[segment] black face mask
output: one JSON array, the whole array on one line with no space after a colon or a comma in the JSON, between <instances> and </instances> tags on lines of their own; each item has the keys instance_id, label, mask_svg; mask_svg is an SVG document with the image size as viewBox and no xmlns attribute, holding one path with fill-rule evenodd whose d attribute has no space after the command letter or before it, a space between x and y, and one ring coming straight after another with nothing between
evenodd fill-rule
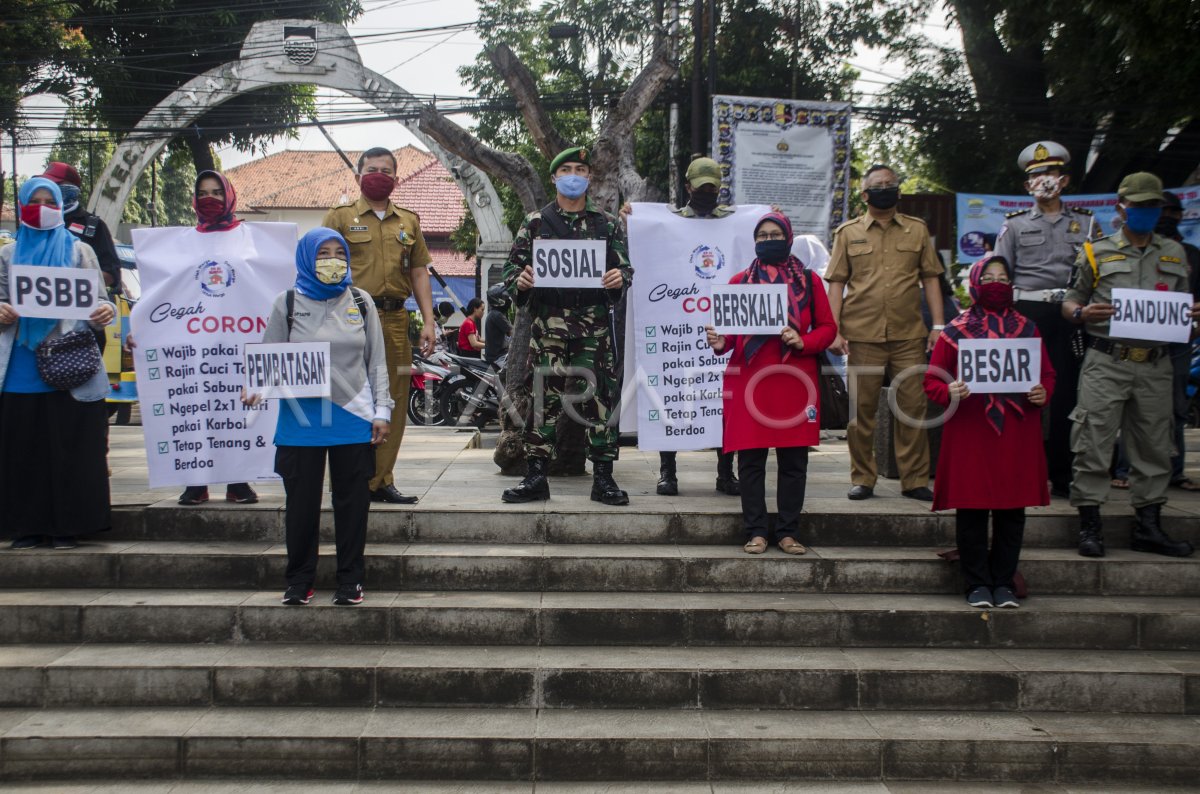
<instances>
[{"instance_id":1,"label":"black face mask","mask_svg":"<svg viewBox=\"0 0 1200 794\"><path fill-rule=\"evenodd\" d=\"M790 246L786 239L779 240L764 240L756 242L755 249L757 258L762 262L768 264L779 264L787 260L790 253Z\"/></svg>"},{"instance_id":2,"label":"black face mask","mask_svg":"<svg viewBox=\"0 0 1200 794\"><path fill-rule=\"evenodd\" d=\"M866 190L868 205L875 208L885 210L895 207L899 200L900 192L899 187L892 187L888 188L872 188Z\"/></svg>"},{"instance_id":3,"label":"black face mask","mask_svg":"<svg viewBox=\"0 0 1200 794\"><path fill-rule=\"evenodd\" d=\"M1169 217L1165 215L1161 215L1155 227L1154 232L1159 235L1174 239L1179 238L1179 219L1173 217Z\"/></svg>"},{"instance_id":4,"label":"black face mask","mask_svg":"<svg viewBox=\"0 0 1200 794\"><path fill-rule=\"evenodd\" d=\"M718 204L718 193L714 191L699 190L691 192L688 203L689 205L698 215L707 215L711 214Z\"/></svg>"}]
</instances>

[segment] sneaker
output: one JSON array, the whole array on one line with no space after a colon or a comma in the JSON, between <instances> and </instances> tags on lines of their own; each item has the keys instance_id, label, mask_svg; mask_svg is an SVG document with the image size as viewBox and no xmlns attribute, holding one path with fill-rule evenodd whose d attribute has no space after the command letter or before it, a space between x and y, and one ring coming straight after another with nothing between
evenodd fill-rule
<instances>
[{"instance_id":1,"label":"sneaker","mask_svg":"<svg viewBox=\"0 0 1200 794\"><path fill-rule=\"evenodd\" d=\"M256 492L246 483L236 483L227 485L226 501L241 504L253 504L258 502L258 498Z\"/></svg>"},{"instance_id":2,"label":"sneaker","mask_svg":"<svg viewBox=\"0 0 1200 794\"><path fill-rule=\"evenodd\" d=\"M51 540L52 548L58 550L67 550L77 548L79 544L74 536L54 536Z\"/></svg>"},{"instance_id":3,"label":"sneaker","mask_svg":"<svg viewBox=\"0 0 1200 794\"><path fill-rule=\"evenodd\" d=\"M353 605L362 603L364 596L364 592L361 584L340 584L333 597L333 603L337 605Z\"/></svg>"},{"instance_id":4,"label":"sneaker","mask_svg":"<svg viewBox=\"0 0 1200 794\"><path fill-rule=\"evenodd\" d=\"M1011 588L1004 586L1000 586L993 589L993 599L996 608L1017 608L1020 606L1016 594Z\"/></svg>"},{"instance_id":5,"label":"sneaker","mask_svg":"<svg viewBox=\"0 0 1200 794\"><path fill-rule=\"evenodd\" d=\"M307 605L313 596L314 591L311 585L289 585L286 590L282 599L283 605Z\"/></svg>"},{"instance_id":6,"label":"sneaker","mask_svg":"<svg viewBox=\"0 0 1200 794\"><path fill-rule=\"evenodd\" d=\"M209 500L209 495L207 486L188 486L178 499L178 504L188 506L193 506L201 504Z\"/></svg>"},{"instance_id":7,"label":"sneaker","mask_svg":"<svg viewBox=\"0 0 1200 794\"><path fill-rule=\"evenodd\" d=\"M991 591L985 586L977 586L970 591L966 598L968 605L981 608L990 608L994 607Z\"/></svg>"},{"instance_id":8,"label":"sneaker","mask_svg":"<svg viewBox=\"0 0 1200 794\"><path fill-rule=\"evenodd\" d=\"M46 536L40 535L27 535L14 539L9 548L16 550L24 550L37 548L43 545L47 540Z\"/></svg>"}]
</instances>

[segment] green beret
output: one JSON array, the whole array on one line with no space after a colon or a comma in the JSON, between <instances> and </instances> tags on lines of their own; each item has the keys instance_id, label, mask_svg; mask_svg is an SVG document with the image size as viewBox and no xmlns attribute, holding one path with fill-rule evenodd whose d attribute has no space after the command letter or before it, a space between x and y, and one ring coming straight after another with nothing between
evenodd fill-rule
<instances>
[{"instance_id":1,"label":"green beret","mask_svg":"<svg viewBox=\"0 0 1200 794\"><path fill-rule=\"evenodd\" d=\"M552 161L550 165L550 173L552 174L556 172L561 165L568 163L580 163L590 166L591 152L585 147L580 146L566 149L558 154Z\"/></svg>"}]
</instances>

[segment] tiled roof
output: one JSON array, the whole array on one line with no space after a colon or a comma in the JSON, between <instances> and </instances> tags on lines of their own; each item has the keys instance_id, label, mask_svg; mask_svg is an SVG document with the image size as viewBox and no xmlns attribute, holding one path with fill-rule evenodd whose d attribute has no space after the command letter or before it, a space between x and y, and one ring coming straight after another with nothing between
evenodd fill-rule
<instances>
[{"instance_id":1,"label":"tiled roof","mask_svg":"<svg viewBox=\"0 0 1200 794\"><path fill-rule=\"evenodd\" d=\"M431 265L444 277L475 277L477 269L477 259L468 260L460 253L451 249L439 247L430 247L430 252L432 259Z\"/></svg>"},{"instance_id":2,"label":"tiled roof","mask_svg":"<svg viewBox=\"0 0 1200 794\"><path fill-rule=\"evenodd\" d=\"M432 234L449 234L458 227L467 210L461 192L446 169L436 159L399 182L391 197L394 203L419 214L422 232Z\"/></svg>"}]
</instances>

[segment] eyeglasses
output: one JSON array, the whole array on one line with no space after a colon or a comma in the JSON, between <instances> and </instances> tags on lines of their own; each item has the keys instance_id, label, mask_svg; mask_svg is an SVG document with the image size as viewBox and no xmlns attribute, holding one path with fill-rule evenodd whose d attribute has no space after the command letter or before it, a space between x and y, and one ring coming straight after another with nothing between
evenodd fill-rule
<instances>
[{"instance_id":1,"label":"eyeglasses","mask_svg":"<svg viewBox=\"0 0 1200 794\"><path fill-rule=\"evenodd\" d=\"M754 238L756 242L767 241L777 241L786 239L786 235L781 232L766 232L762 233L756 234Z\"/></svg>"}]
</instances>

